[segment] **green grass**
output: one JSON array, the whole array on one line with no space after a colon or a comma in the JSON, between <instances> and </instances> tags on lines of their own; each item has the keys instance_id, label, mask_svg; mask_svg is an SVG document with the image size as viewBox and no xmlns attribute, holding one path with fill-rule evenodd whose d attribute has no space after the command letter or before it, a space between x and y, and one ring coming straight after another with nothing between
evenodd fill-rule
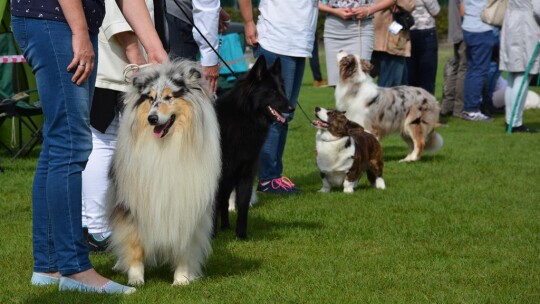
<instances>
[{"instance_id":1,"label":"green grass","mask_svg":"<svg viewBox=\"0 0 540 304\"><path fill-rule=\"evenodd\" d=\"M504 117L498 115L494 123L476 123L450 118L447 125L438 129L446 143L439 153L412 164L397 163L407 154L406 144L396 135L382 140L387 190L382 191L368 187L365 177L361 180L359 189L352 195L343 194L339 189L327 194L316 193L321 184L315 161L314 143L315 132L299 109L291 126L285 153L285 172L305 193L295 196L259 196L260 203L250 210L248 242L236 240L232 231L219 233L205 271L206 277L186 287L172 287L172 273L165 267L147 269L146 284L133 296L121 297L58 292L55 287L39 288L28 285L32 269L31 240L31 183L37 155L11 162L1 153L4 172L0 177L0 303L316 303L540 303L540 207L540 164L540 134L504 134ZM299 102L311 119L314 106L334 107L333 88L312 88L308 66ZM97 270L121 282L126 283L126 276L111 270L115 259L108 253L90 256ZM524 119L528 125L540 129L540 110L528 110ZM451 52L444 47L441 51L439 71ZM441 78L439 74L436 96L440 97Z\"/></svg>"}]
</instances>

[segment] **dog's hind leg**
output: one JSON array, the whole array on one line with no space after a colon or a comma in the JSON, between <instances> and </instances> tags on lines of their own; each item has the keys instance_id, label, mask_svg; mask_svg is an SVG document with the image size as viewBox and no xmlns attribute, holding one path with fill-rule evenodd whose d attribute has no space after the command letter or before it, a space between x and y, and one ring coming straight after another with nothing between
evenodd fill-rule
<instances>
[{"instance_id":1,"label":"dog's hind leg","mask_svg":"<svg viewBox=\"0 0 540 304\"><path fill-rule=\"evenodd\" d=\"M121 205L117 205L113 211L111 217L111 225L113 233L111 235L111 248L118 258L115 268L126 271L127 270L129 285L140 285L144 284L144 266L143 262L144 258L144 252L138 231L137 230L134 222L135 220L132 216L129 210L125 208Z\"/></svg>"},{"instance_id":2,"label":"dog's hind leg","mask_svg":"<svg viewBox=\"0 0 540 304\"><path fill-rule=\"evenodd\" d=\"M406 126L406 134L402 134L402 138L408 143L410 153L403 159L399 162L410 162L419 160L425 145L424 132L424 127L420 117Z\"/></svg>"},{"instance_id":3,"label":"dog's hind leg","mask_svg":"<svg viewBox=\"0 0 540 304\"><path fill-rule=\"evenodd\" d=\"M383 163L382 160L371 160L370 162L370 166L367 171L367 177L371 185L378 189L385 189L385 184L384 180L382 176Z\"/></svg>"},{"instance_id":4,"label":"dog's hind leg","mask_svg":"<svg viewBox=\"0 0 540 304\"><path fill-rule=\"evenodd\" d=\"M247 227L248 215L252 193L252 190L254 177L242 177L239 181L236 187L236 204L238 209L238 213L236 227L236 236L241 239L247 239Z\"/></svg>"},{"instance_id":5,"label":"dog's hind leg","mask_svg":"<svg viewBox=\"0 0 540 304\"><path fill-rule=\"evenodd\" d=\"M214 204L213 223L213 231L212 235L214 238L217 234L219 224L218 219L221 219L221 224L220 228L223 230L226 229L230 229L229 213L228 206L228 201L234 186L227 178L223 177L220 181L218 189L216 193L216 198Z\"/></svg>"}]
</instances>

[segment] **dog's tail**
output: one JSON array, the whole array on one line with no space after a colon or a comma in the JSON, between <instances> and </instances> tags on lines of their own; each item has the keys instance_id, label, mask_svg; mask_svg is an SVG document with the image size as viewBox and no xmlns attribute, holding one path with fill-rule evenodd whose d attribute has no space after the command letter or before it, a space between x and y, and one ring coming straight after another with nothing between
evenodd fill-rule
<instances>
[{"instance_id":1,"label":"dog's tail","mask_svg":"<svg viewBox=\"0 0 540 304\"><path fill-rule=\"evenodd\" d=\"M433 154L435 153L443 146L444 142L443 137L435 131L433 130L429 136L424 148L425 153Z\"/></svg>"}]
</instances>

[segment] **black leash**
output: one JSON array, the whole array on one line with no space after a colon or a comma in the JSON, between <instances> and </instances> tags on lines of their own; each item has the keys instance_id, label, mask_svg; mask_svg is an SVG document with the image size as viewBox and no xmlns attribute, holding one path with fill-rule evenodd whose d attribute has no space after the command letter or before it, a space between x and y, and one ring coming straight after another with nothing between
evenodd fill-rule
<instances>
[{"instance_id":1,"label":"black leash","mask_svg":"<svg viewBox=\"0 0 540 304\"><path fill-rule=\"evenodd\" d=\"M236 74L223 58L219 53L211 44L198 28L199 27L196 27L193 21L178 2L178 0L174 0L174 2L177 6L182 12L188 21L191 26L197 30L197 31L201 36L207 44L223 63L235 78L238 79L238 77Z\"/></svg>"},{"instance_id":2,"label":"black leash","mask_svg":"<svg viewBox=\"0 0 540 304\"><path fill-rule=\"evenodd\" d=\"M174 2L177 6L182 12L188 21L191 26L193 26L201 36L207 44L223 63L235 78L238 79L237 75L222 57L219 53L211 44L198 28L199 27L196 27L193 21L178 2L178 0L174 0ZM311 120L302 107L298 100L297 104L300 109L308 121L309 125L312 126Z\"/></svg>"}]
</instances>

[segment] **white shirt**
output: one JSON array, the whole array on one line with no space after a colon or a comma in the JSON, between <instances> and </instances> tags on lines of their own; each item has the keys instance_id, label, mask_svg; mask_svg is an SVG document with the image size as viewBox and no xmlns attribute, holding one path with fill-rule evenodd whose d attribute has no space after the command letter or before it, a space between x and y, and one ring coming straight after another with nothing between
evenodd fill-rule
<instances>
[{"instance_id":1,"label":"white shirt","mask_svg":"<svg viewBox=\"0 0 540 304\"><path fill-rule=\"evenodd\" d=\"M99 47L98 57L96 87L101 88L126 92L128 84L125 82L123 74L124 69L129 62L125 54L125 50L119 42L114 36L119 33L133 31L125 19L118 6L115 0L105 0L106 13L98 35L98 49ZM153 0L147 0L145 1L151 17L153 18L154 12ZM144 54L144 49L141 44L139 47Z\"/></svg>"},{"instance_id":2,"label":"white shirt","mask_svg":"<svg viewBox=\"0 0 540 304\"><path fill-rule=\"evenodd\" d=\"M221 9L220 1L216 0L193 0L192 4L193 6L193 21L195 25L213 46L215 50L218 50L218 35L219 13ZM201 66L213 66L219 63L218 57L206 42L195 28L193 30L193 37L199 47L199 50L201 54Z\"/></svg>"},{"instance_id":3,"label":"white shirt","mask_svg":"<svg viewBox=\"0 0 540 304\"><path fill-rule=\"evenodd\" d=\"M258 40L260 45L265 49L276 54L297 57L311 57L315 34L318 11L318 0L297 0L293 1L273 0L261 0L259 6L260 14L257 24Z\"/></svg>"}]
</instances>

